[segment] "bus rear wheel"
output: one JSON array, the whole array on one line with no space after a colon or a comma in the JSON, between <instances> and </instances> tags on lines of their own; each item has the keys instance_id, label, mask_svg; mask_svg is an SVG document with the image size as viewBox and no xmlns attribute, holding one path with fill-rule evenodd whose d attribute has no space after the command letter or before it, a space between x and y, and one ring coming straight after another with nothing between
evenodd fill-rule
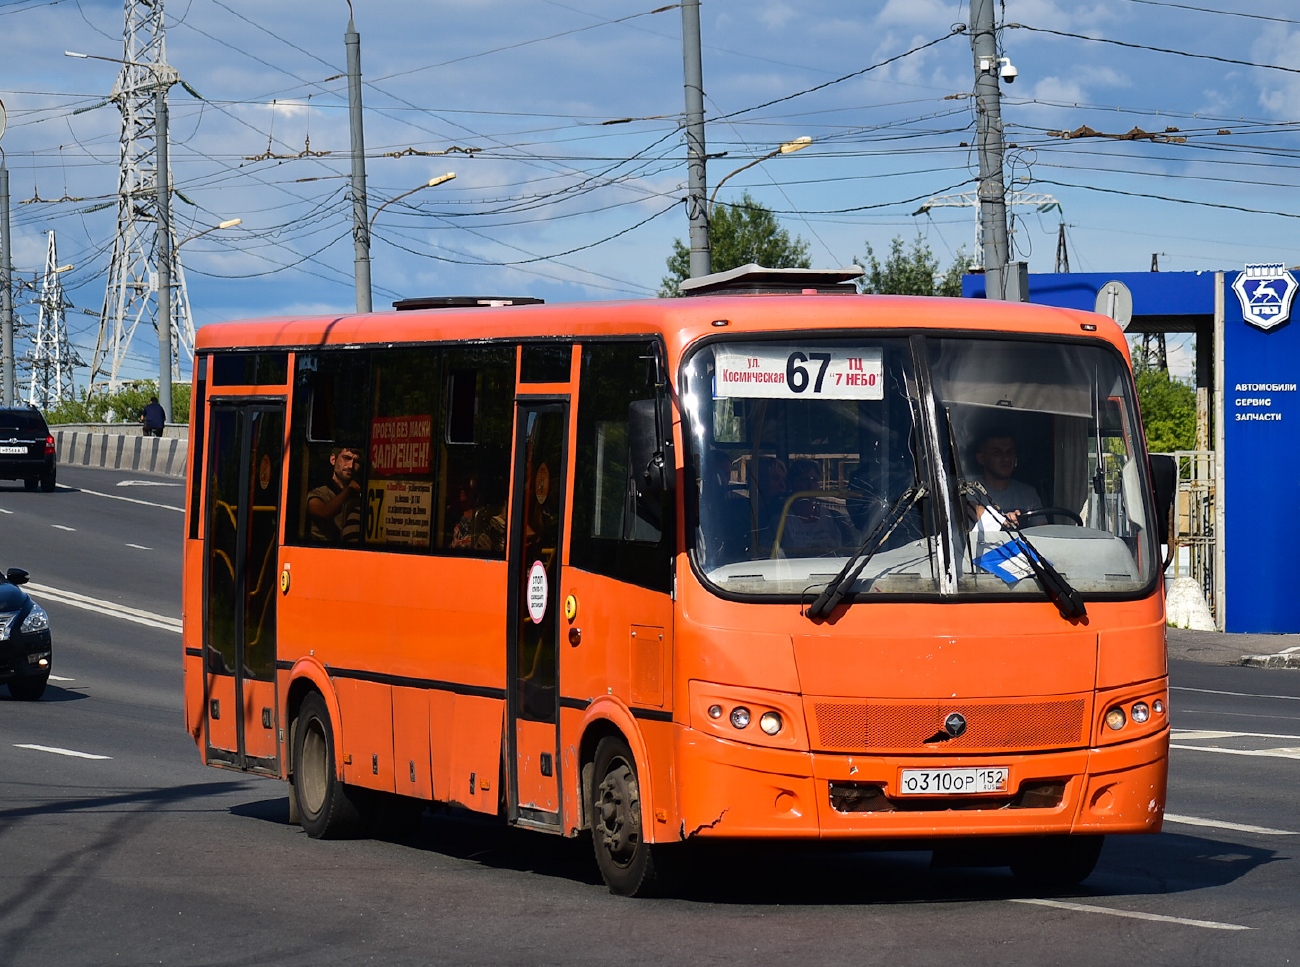
<instances>
[{"instance_id":1,"label":"bus rear wheel","mask_svg":"<svg viewBox=\"0 0 1300 967\"><path fill-rule=\"evenodd\" d=\"M338 778L332 725L324 699L316 692L303 699L294 733L293 764L293 781L299 823L307 834L314 838L339 838L356 835L362 826L362 815L358 805L358 791L351 789Z\"/></svg>"},{"instance_id":2,"label":"bus rear wheel","mask_svg":"<svg viewBox=\"0 0 1300 967\"><path fill-rule=\"evenodd\" d=\"M1062 835L1027 838L1014 844L1010 866L1014 876L1031 888L1045 890L1061 890L1077 886L1093 872L1100 856L1104 840L1103 835Z\"/></svg>"},{"instance_id":3,"label":"bus rear wheel","mask_svg":"<svg viewBox=\"0 0 1300 967\"><path fill-rule=\"evenodd\" d=\"M622 737L608 736L599 742L594 754L593 786L588 797L593 844L598 867L611 893L628 897L661 895L675 887L680 846L653 845L645 841L637 766L629 746Z\"/></svg>"}]
</instances>

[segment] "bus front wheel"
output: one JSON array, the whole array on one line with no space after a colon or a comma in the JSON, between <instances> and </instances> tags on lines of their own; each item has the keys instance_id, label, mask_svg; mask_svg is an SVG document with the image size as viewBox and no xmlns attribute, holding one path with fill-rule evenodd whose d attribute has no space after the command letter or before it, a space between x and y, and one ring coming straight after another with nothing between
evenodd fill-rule
<instances>
[{"instance_id":1,"label":"bus front wheel","mask_svg":"<svg viewBox=\"0 0 1300 967\"><path fill-rule=\"evenodd\" d=\"M361 812L358 806L357 791L351 789L339 779L335 762L333 730L325 700L316 692L303 699L294 735L293 764L293 782L299 822L306 833L313 838L339 838L357 834L361 826Z\"/></svg>"},{"instance_id":2,"label":"bus front wheel","mask_svg":"<svg viewBox=\"0 0 1300 967\"><path fill-rule=\"evenodd\" d=\"M1078 885L1092 873L1099 859L1104 839L1103 835L1062 835L1056 836L1030 837L1016 843L1013 848L1010 866L1014 876L1031 888L1048 890L1067 889Z\"/></svg>"},{"instance_id":3,"label":"bus front wheel","mask_svg":"<svg viewBox=\"0 0 1300 967\"><path fill-rule=\"evenodd\" d=\"M637 767L633 754L625 740L618 736L608 736L599 742L594 754L593 785L589 798L593 845L599 870L611 893L629 897L655 895L671 889L669 869L676 857L673 846L655 846L645 841Z\"/></svg>"}]
</instances>

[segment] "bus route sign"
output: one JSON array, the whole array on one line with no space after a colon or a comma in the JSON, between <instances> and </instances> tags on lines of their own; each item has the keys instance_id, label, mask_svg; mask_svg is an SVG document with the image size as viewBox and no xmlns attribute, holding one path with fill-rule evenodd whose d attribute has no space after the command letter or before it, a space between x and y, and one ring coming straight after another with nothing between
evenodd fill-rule
<instances>
[{"instance_id":1,"label":"bus route sign","mask_svg":"<svg viewBox=\"0 0 1300 967\"><path fill-rule=\"evenodd\" d=\"M878 347L848 348L819 345L800 346L788 343L719 346L715 350L714 399L751 398L879 400L884 398L883 351Z\"/></svg>"}]
</instances>

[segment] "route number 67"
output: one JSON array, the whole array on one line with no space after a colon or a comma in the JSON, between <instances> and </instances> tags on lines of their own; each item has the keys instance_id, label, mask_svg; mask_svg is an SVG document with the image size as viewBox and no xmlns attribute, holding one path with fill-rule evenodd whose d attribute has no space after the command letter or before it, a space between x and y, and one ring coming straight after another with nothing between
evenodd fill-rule
<instances>
[{"instance_id":1,"label":"route number 67","mask_svg":"<svg viewBox=\"0 0 1300 967\"><path fill-rule=\"evenodd\" d=\"M807 364L819 363L813 386L813 393L821 393L825 374L831 359L831 354L815 352L806 354L795 350L788 356L786 367L786 382L792 392L798 394L804 393L812 379Z\"/></svg>"}]
</instances>

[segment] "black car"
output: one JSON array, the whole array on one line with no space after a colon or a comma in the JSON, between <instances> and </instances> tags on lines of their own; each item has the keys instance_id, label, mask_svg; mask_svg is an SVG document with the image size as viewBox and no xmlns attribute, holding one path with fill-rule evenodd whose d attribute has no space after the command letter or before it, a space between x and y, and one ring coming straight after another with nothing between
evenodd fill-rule
<instances>
[{"instance_id":1,"label":"black car","mask_svg":"<svg viewBox=\"0 0 1300 967\"><path fill-rule=\"evenodd\" d=\"M52 662L52 643L48 615L20 586L28 582L28 571L10 567L0 581L0 682L7 683L12 698L29 701L40 699L46 689Z\"/></svg>"},{"instance_id":2,"label":"black car","mask_svg":"<svg viewBox=\"0 0 1300 967\"><path fill-rule=\"evenodd\" d=\"M53 492L56 487L56 450L55 441L40 411L33 407L0 407L0 479L22 479L27 490L35 490L38 484L43 492Z\"/></svg>"}]
</instances>

